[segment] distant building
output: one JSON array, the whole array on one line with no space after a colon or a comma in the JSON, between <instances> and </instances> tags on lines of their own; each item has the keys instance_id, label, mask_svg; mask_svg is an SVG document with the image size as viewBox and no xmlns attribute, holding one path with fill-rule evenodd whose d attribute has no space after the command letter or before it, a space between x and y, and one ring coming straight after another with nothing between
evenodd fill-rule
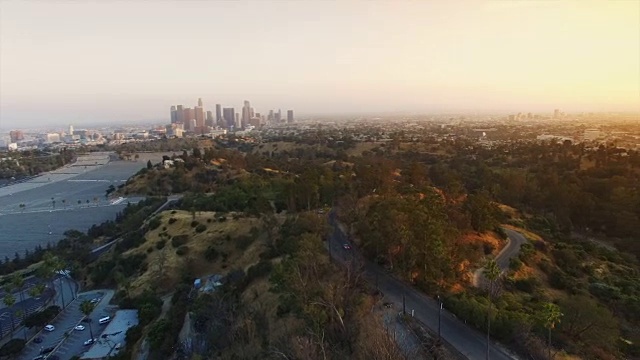
<instances>
[{"instance_id":1,"label":"distant building","mask_svg":"<svg viewBox=\"0 0 640 360\"><path fill-rule=\"evenodd\" d=\"M293 123L294 121L294 115L293 110L288 110L287 113L287 123Z\"/></svg>"},{"instance_id":2,"label":"distant building","mask_svg":"<svg viewBox=\"0 0 640 360\"><path fill-rule=\"evenodd\" d=\"M183 105L177 105L176 114L177 119L176 122L185 124L185 115Z\"/></svg>"},{"instance_id":3,"label":"distant building","mask_svg":"<svg viewBox=\"0 0 640 360\"><path fill-rule=\"evenodd\" d=\"M216 126L213 118L213 112L211 111L207 111L206 113L206 117L205 126L212 127Z\"/></svg>"},{"instance_id":4,"label":"distant building","mask_svg":"<svg viewBox=\"0 0 640 360\"><path fill-rule=\"evenodd\" d=\"M222 115L221 104L216 104L216 123L220 126L222 123L223 119Z\"/></svg>"},{"instance_id":5,"label":"distant building","mask_svg":"<svg viewBox=\"0 0 640 360\"><path fill-rule=\"evenodd\" d=\"M555 119L560 118L560 114L561 114L559 109L555 109L554 112L553 118Z\"/></svg>"},{"instance_id":6,"label":"distant building","mask_svg":"<svg viewBox=\"0 0 640 360\"><path fill-rule=\"evenodd\" d=\"M245 127L249 125L251 117L251 108L250 103L248 100L244 100L244 105L242 109L242 116L240 125L241 127Z\"/></svg>"},{"instance_id":7,"label":"distant building","mask_svg":"<svg viewBox=\"0 0 640 360\"><path fill-rule=\"evenodd\" d=\"M183 110L184 114L184 118L185 130L189 131L193 131L194 127L191 125L196 122L195 121L195 110L192 108L187 108Z\"/></svg>"},{"instance_id":8,"label":"distant building","mask_svg":"<svg viewBox=\"0 0 640 360\"><path fill-rule=\"evenodd\" d=\"M203 107L203 103L201 98L199 98L198 101L198 107Z\"/></svg>"},{"instance_id":9,"label":"distant building","mask_svg":"<svg viewBox=\"0 0 640 360\"><path fill-rule=\"evenodd\" d=\"M10 131L10 138L12 143L15 143L19 141L24 140L24 135L22 131L18 130L13 130L15 131Z\"/></svg>"},{"instance_id":10,"label":"distant building","mask_svg":"<svg viewBox=\"0 0 640 360\"><path fill-rule=\"evenodd\" d=\"M170 111L170 117L171 121L170 121L172 124L178 122L177 111L176 107L175 106L171 106Z\"/></svg>"},{"instance_id":11,"label":"distant building","mask_svg":"<svg viewBox=\"0 0 640 360\"><path fill-rule=\"evenodd\" d=\"M47 135L46 133L45 141L48 143L52 143L59 142L61 141L60 134L58 133L48 133Z\"/></svg>"},{"instance_id":12,"label":"distant building","mask_svg":"<svg viewBox=\"0 0 640 360\"><path fill-rule=\"evenodd\" d=\"M223 116L225 123L225 127L229 128L235 125L235 109L233 108L224 108L223 111Z\"/></svg>"},{"instance_id":13,"label":"distant building","mask_svg":"<svg viewBox=\"0 0 640 360\"><path fill-rule=\"evenodd\" d=\"M280 123L282 119L281 112L280 108L276 114L275 112L275 122Z\"/></svg>"}]
</instances>

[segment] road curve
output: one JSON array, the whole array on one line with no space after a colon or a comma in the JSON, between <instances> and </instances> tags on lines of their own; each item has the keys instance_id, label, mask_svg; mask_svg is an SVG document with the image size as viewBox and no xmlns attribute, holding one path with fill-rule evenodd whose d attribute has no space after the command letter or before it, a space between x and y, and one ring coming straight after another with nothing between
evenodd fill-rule
<instances>
[{"instance_id":1,"label":"road curve","mask_svg":"<svg viewBox=\"0 0 640 360\"><path fill-rule=\"evenodd\" d=\"M511 229L505 228L501 228L507 233L507 244L498 254L495 259L498 266L504 272L508 271L511 259L519 255L520 249L523 244L527 242L527 239L520 233ZM483 277L482 273L484 268L481 267L474 272L473 282L474 286L478 287L482 281Z\"/></svg>"},{"instance_id":2,"label":"road curve","mask_svg":"<svg viewBox=\"0 0 640 360\"><path fill-rule=\"evenodd\" d=\"M415 317L433 331L438 332L438 323L439 303L407 284L388 274L378 265L359 256L355 249L347 250L343 248L343 244L348 243L348 237L340 228L334 211L330 211L329 216L329 222L334 229L328 239L328 246L332 259L349 264L362 263L366 279L378 287L388 301L393 302L401 310L404 296L407 311L415 310ZM479 332L466 325L446 310L442 310L441 331L442 337L468 359L474 360L486 359L486 335ZM512 360L517 358L495 343L490 343L490 360Z\"/></svg>"}]
</instances>

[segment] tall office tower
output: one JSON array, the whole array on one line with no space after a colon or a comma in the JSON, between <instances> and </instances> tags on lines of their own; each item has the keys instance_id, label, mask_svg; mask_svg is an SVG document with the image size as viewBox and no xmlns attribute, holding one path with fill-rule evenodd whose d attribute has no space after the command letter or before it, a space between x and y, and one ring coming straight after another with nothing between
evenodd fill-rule
<instances>
[{"instance_id":1,"label":"tall office tower","mask_svg":"<svg viewBox=\"0 0 640 360\"><path fill-rule=\"evenodd\" d=\"M184 110L183 105L177 105L176 114L176 122L179 123L185 124L185 114Z\"/></svg>"},{"instance_id":2,"label":"tall office tower","mask_svg":"<svg viewBox=\"0 0 640 360\"><path fill-rule=\"evenodd\" d=\"M205 115L203 107L199 106L196 106L194 110L197 127L203 127L204 125Z\"/></svg>"},{"instance_id":3,"label":"tall office tower","mask_svg":"<svg viewBox=\"0 0 640 360\"><path fill-rule=\"evenodd\" d=\"M560 117L560 111L559 109L555 109L554 112L553 118L557 119L558 118Z\"/></svg>"},{"instance_id":4,"label":"tall office tower","mask_svg":"<svg viewBox=\"0 0 640 360\"><path fill-rule=\"evenodd\" d=\"M270 122L272 122L274 119L274 111L272 110L270 110L268 114L267 120Z\"/></svg>"},{"instance_id":5,"label":"tall office tower","mask_svg":"<svg viewBox=\"0 0 640 360\"><path fill-rule=\"evenodd\" d=\"M177 111L175 106L171 106L170 113L171 124L176 123L177 121Z\"/></svg>"},{"instance_id":6,"label":"tall office tower","mask_svg":"<svg viewBox=\"0 0 640 360\"><path fill-rule=\"evenodd\" d=\"M73 136L72 135L74 134L74 130L73 125L69 125L69 135Z\"/></svg>"},{"instance_id":7,"label":"tall office tower","mask_svg":"<svg viewBox=\"0 0 640 360\"><path fill-rule=\"evenodd\" d=\"M254 108L252 106L250 109L250 118L254 118L255 116Z\"/></svg>"},{"instance_id":8,"label":"tall office tower","mask_svg":"<svg viewBox=\"0 0 640 360\"><path fill-rule=\"evenodd\" d=\"M191 127L192 122L191 121L191 120L195 120L195 110L192 108L185 108L183 112L184 112L184 118L185 130L192 131L195 129Z\"/></svg>"},{"instance_id":9,"label":"tall office tower","mask_svg":"<svg viewBox=\"0 0 640 360\"><path fill-rule=\"evenodd\" d=\"M197 128L197 123L196 119L192 119L189 121L190 129L193 132L195 132L198 127Z\"/></svg>"},{"instance_id":10,"label":"tall office tower","mask_svg":"<svg viewBox=\"0 0 640 360\"><path fill-rule=\"evenodd\" d=\"M199 98L198 101L198 105L199 107L203 107L203 103L201 98Z\"/></svg>"},{"instance_id":11,"label":"tall office tower","mask_svg":"<svg viewBox=\"0 0 640 360\"><path fill-rule=\"evenodd\" d=\"M235 128L242 128L242 123L240 118L240 114L239 113L235 113L235 120L234 124Z\"/></svg>"},{"instance_id":12,"label":"tall office tower","mask_svg":"<svg viewBox=\"0 0 640 360\"><path fill-rule=\"evenodd\" d=\"M251 111L250 102L246 100L245 99L244 104L242 111L241 126L244 127L249 125L249 123L251 116Z\"/></svg>"},{"instance_id":13,"label":"tall office tower","mask_svg":"<svg viewBox=\"0 0 640 360\"><path fill-rule=\"evenodd\" d=\"M235 125L235 112L234 108L224 108L223 111L223 116L225 124L226 129Z\"/></svg>"},{"instance_id":14,"label":"tall office tower","mask_svg":"<svg viewBox=\"0 0 640 360\"><path fill-rule=\"evenodd\" d=\"M206 120L205 125L210 127L214 127L215 125L213 117L213 115L212 111L207 111L206 114Z\"/></svg>"},{"instance_id":15,"label":"tall office tower","mask_svg":"<svg viewBox=\"0 0 640 360\"><path fill-rule=\"evenodd\" d=\"M280 123L282 118L281 115L281 111L280 108L276 114L275 112L275 121L276 123Z\"/></svg>"},{"instance_id":16,"label":"tall office tower","mask_svg":"<svg viewBox=\"0 0 640 360\"><path fill-rule=\"evenodd\" d=\"M293 110L287 110L287 123L293 123L294 121L294 117Z\"/></svg>"},{"instance_id":17,"label":"tall office tower","mask_svg":"<svg viewBox=\"0 0 640 360\"><path fill-rule=\"evenodd\" d=\"M222 115L221 104L216 104L216 121L219 125L221 123L223 118Z\"/></svg>"}]
</instances>

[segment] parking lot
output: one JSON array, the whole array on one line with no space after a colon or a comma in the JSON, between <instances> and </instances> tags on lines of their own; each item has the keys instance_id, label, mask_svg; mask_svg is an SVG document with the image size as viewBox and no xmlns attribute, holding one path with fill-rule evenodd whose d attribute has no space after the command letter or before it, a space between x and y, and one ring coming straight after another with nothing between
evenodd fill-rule
<instances>
[{"instance_id":1,"label":"parking lot","mask_svg":"<svg viewBox=\"0 0 640 360\"><path fill-rule=\"evenodd\" d=\"M59 315L50 323L56 328L52 331L41 330L35 339L29 342L23 351L19 359L26 360L31 360L40 355L43 350L48 349L53 349L49 354L58 356L62 360L67 360L74 356L79 354L86 350L83 343L90 338L89 323L80 322L84 316L80 309L80 304L85 300L91 300L95 298L102 298L89 318L97 318L91 323L95 338L99 336L101 330L96 320L107 310L107 305L113 295L113 292L91 292L89 293L79 294L77 300L72 303ZM79 324L85 325L86 329L81 331L73 329Z\"/></svg>"},{"instance_id":2,"label":"parking lot","mask_svg":"<svg viewBox=\"0 0 640 360\"><path fill-rule=\"evenodd\" d=\"M84 294L85 299L100 299L91 315L88 318L91 322L80 322L85 328L85 330L79 331L75 330L60 346L54 353L61 360L68 360L76 355L80 355L86 351L89 350L90 346L85 346L83 343L91 338L90 325L94 337L99 339L102 332L105 328L107 324L99 325L98 320L105 315L112 316L117 308L108 305L113 295L113 291L103 291Z\"/></svg>"}]
</instances>

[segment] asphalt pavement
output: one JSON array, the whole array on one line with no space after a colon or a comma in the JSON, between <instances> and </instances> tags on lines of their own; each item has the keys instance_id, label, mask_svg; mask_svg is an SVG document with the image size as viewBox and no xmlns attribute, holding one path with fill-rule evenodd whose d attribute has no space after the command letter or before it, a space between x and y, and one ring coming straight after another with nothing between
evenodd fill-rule
<instances>
[{"instance_id":1,"label":"asphalt pavement","mask_svg":"<svg viewBox=\"0 0 640 360\"><path fill-rule=\"evenodd\" d=\"M80 321L85 317L80 308L80 304L85 300L91 300L95 298L103 299L97 304L95 309L90 316L94 321L90 322L94 333L94 337L99 337L101 327L98 323L97 319L105 312L113 293L108 291L94 291L85 293L78 294L77 299L67 306L51 323L55 328L53 331L40 330L36 337L40 342L33 340L28 343L19 358L21 360L31 360L35 357L41 354L44 349L53 349L50 354L59 356L61 360L67 360L74 356L86 351L89 347L84 347L83 343L90 338L89 323L84 323ZM74 328L80 324L85 326L85 330L75 330Z\"/></svg>"},{"instance_id":2,"label":"asphalt pavement","mask_svg":"<svg viewBox=\"0 0 640 360\"><path fill-rule=\"evenodd\" d=\"M438 332L438 325L439 303L407 284L393 277L376 264L364 259L357 253L355 247L349 250L343 249L343 244L349 243L347 235L339 228L335 212L331 211L329 215L329 220L334 229L328 243L332 257L346 263L363 263L365 275L371 283L377 284L379 289L384 295L386 300L392 302L397 306L402 306L404 296L407 311L415 310L415 318L434 331ZM486 335L468 326L446 310L442 310L441 329L442 338L449 343L462 354L472 360L486 359ZM501 346L490 342L490 360L512 360L517 358L509 353Z\"/></svg>"},{"instance_id":3,"label":"asphalt pavement","mask_svg":"<svg viewBox=\"0 0 640 360\"><path fill-rule=\"evenodd\" d=\"M12 328L11 321L13 312L13 329L15 329L13 338L19 337L22 338L24 336L17 329L21 327L22 317L17 314L20 311L25 311L25 316L29 315L46 305L56 305L62 307L63 301L65 305L73 300L75 292L77 291L75 282L63 276L57 276L54 280L55 291L47 287L42 295L35 298L30 296L25 297L22 302L18 296L16 296L17 303L10 308L6 307L0 309L0 329L3 336L11 332ZM32 284L37 283L38 279L29 281ZM50 300L56 293L56 297L51 302Z\"/></svg>"},{"instance_id":4,"label":"asphalt pavement","mask_svg":"<svg viewBox=\"0 0 640 360\"><path fill-rule=\"evenodd\" d=\"M507 235L507 244L498 254L495 259L498 266L502 272L506 272L509 270L510 260L513 258L518 256L522 245L528 241L521 233L507 228L503 228ZM488 282L484 279L483 272L484 268L482 266L473 273L473 285L477 287L486 286Z\"/></svg>"},{"instance_id":5,"label":"asphalt pavement","mask_svg":"<svg viewBox=\"0 0 640 360\"><path fill-rule=\"evenodd\" d=\"M81 331L74 330L60 345L53 354L58 356L62 360L70 360L73 356L80 355L91 347L83 343L91 338L91 330L93 333L93 337L98 339L98 341L104 341L101 337L102 331L106 328L106 324L102 325L98 323L98 319L107 315L113 317L116 307L108 305L114 294L113 290L97 290L81 294L82 298L78 303L80 303L84 300L101 299L96 305L94 311L88 316L89 322L80 322L86 329Z\"/></svg>"}]
</instances>

